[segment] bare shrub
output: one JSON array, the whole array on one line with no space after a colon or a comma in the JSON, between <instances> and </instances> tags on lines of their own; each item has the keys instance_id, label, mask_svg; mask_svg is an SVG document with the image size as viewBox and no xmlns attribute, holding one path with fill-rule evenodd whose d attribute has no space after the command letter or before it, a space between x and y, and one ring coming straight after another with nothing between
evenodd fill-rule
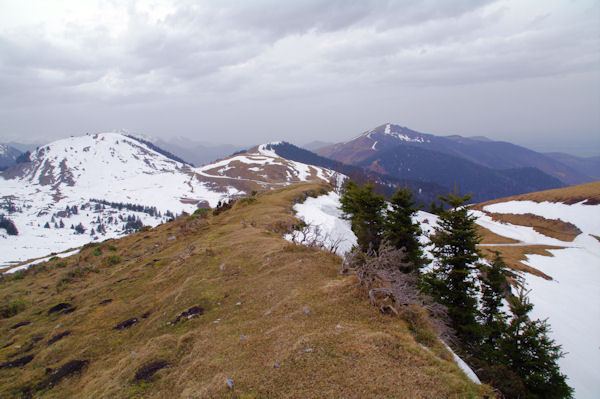
<instances>
[{"instance_id":1,"label":"bare shrub","mask_svg":"<svg viewBox=\"0 0 600 399\"><path fill-rule=\"evenodd\" d=\"M292 233L292 242L295 244L325 250L333 253L337 253L339 247L345 240L341 237L334 238L330 233L323 230L321 226L303 222L295 227L297 228Z\"/></svg>"},{"instance_id":2,"label":"bare shrub","mask_svg":"<svg viewBox=\"0 0 600 399\"><path fill-rule=\"evenodd\" d=\"M419 342L429 344L436 338L432 332L450 342L454 341L454 334L449 326L446 308L421 292L418 286L419 276L414 272L411 264L406 262L405 249L397 249L384 240L377 251L371 248L365 253L356 248L346 255L341 267L341 273L355 272L360 284L365 288L372 305L377 306L382 313L394 314L401 317L408 322L410 328Z\"/></svg>"}]
</instances>

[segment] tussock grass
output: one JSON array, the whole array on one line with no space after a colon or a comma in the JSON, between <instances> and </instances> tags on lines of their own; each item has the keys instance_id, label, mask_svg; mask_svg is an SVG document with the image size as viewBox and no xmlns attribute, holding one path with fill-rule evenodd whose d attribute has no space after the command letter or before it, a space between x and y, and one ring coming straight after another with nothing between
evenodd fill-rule
<instances>
[{"instance_id":1,"label":"tussock grass","mask_svg":"<svg viewBox=\"0 0 600 399\"><path fill-rule=\"evenodd\" d=\"M73 397L113 398L167 397L172 398L341 398L474 398L492 394L489 387L472 384L453 362L448 352L434 341L428 351L418 343L406 320L378 313L361 292L354 277L338 274L340 258L332 254L287 243L273 226L290 226L297 222L291 211L293 200L307 190L322 190L324 184L298 184L258 195L252 204L238 204L219 215L191 219L184 217L150 230L103 243L100 256L95 255L93 246L65 260L68 268L58 268L55 261L46 263L37 273L27 271L21 280L0 282L0 298L23 298L29 305L8 319L0 320L0 362L29 355L34 358L21 368L0 369L0 397L19 397L24 388L41 387L34 397L68 398ZM46 368L56 370L71 361L89 361L81 371L60 380L53 388L39 384L47 379ZM55 288L66 272L87 268L95 272L76 274L57 294ZM172 324L177 316L194 306L202 307L204 314ZM75 309L69 313L47 313L57 303L67 303ZM116 324L135 317L139 323L121 330L112 330ZM425 322L419 320L421 339L428 339ZM135 379L144 368L152 368L146 379ZM9 327L23 321L33 322L13 330ZM119 257L119 263L107 261L109 255ZM59 340L48 343L59 334L69 331ZM233 390L225 381L233 379Z\"/></svg>"}]
</instances>

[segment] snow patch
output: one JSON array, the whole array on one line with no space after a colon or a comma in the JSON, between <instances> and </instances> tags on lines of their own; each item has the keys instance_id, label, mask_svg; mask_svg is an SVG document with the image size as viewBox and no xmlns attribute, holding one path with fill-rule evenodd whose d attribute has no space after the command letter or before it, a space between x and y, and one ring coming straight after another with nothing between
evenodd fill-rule
<instances>
[{"instance_id":1,"label":"snow patch","mask_svg":"<svg viewBox=\"0 0 600 399\"><path fill-rule=\"evenodd\" d=\"M458 366L466 375L470 380L477 384L481 384L481 382L473 371L445 342L442 342L446 348L446 349L450 351L453 356L454 359Z\"/></svg>"},{"instance_id":2,"label":"snow patch","mask_svg":"<svg viewBox=\"0 0 600 399\"><path fill-rule=\"evenodd\" d=\"M75 254L81 250L78 248L68 252L59 253L45 257L11 269L4 272L6 274L11 274L17 272L17 271L26 269L33 265L48 261L53 257L63 258L68 257Z\"/></svg>"},{"instance_id":3,"label":"snow patch","mask_svg":"<svg viewBox=\"0 0 600 399\"><path fill-rule=\"evenodd\" d=\"M281 144L281 142L271 142L273 143L262 144L258 146L258 152L262 155L275 158L280 158L275 151L275 150L271 149L267 149L267 147L273 146Z\"/></svg>"},{"instance_id":4,"label":"snow patch","mask_svg":"<svg viewBox=\"0 0 600 399\"><path fill-rule=\"evenodd\" d=\"M501 236L518 240L523 244L528 245L540 245L563 246L567 245L568 243L546 236L535 231L532 227L508 224L492 220L492 218L483 212L475 210L470 210L469 213L473 216L477 217L476 223L492 232Z\"/></svg>"},{"instance_id":5,"label":"snow patch","mask_svg":"<svg viewBox=\"0 0 600 399\"><path fill-rule=\"evenodd\" d=\"M296 211L296 217L306 223L310 228L308 239L316 238L317 233L321 238L325 247L330 247L338 243L336 253L341 256L350 251L357 242L357 238L352 231L350 221L342 219L342 213L340 209L340 195L332 191L327 194L314 198L310 197L306 199L304 203L296 204L293 209ZM291 242L297 242L301 237L300 232L293 232L292 234L288 234L284 237Z\"/></svg>"}]
</instances>

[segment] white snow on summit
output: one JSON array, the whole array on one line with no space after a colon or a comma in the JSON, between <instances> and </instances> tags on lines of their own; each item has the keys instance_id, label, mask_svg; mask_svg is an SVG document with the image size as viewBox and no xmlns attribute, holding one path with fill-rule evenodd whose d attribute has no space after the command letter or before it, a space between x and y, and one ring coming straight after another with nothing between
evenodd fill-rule
<instances>
[{"instance_id":1,"label":"white snow on summit","mask_svg":"<svg viewBox=\"0 0 600 399\"><path fill-rule=\"evenodd\" d=\"M195 168L168 158L135 139L116 133L102 133L59 140L41 147L31 155L31 162L0 175L0 214L4 214L14 222L19 232L19 236L9 236L4 229L0 229L0 267L80 246L92 240L102 240L127 234L125 228L133 217L133 223L154 226L182 212L192 213L198 206L216 206L218 202L258 190L309 180L339 181L338 174L330 170L283 159L265 145L253 152L237 155L203 167ZM75 229L80 223L84 229L84 234L76 234ZM126 209L116 204L133 204Z\"/></svg>"},{"instance_id":2,"label":"white snow on summit","mask_svg":"<svg viewBox=\"0 0 600 399\"><path fill-rule=\"evenodd\" d=\"M387 135L391 136L397 139L402 141L423 143L427 141L422 137L419 136L415 137L411 137L405 134L399 133L401 132L396 132L392 131L391 124L388 123L385 127L384 134Z\"/></svg>"}]
</instances>

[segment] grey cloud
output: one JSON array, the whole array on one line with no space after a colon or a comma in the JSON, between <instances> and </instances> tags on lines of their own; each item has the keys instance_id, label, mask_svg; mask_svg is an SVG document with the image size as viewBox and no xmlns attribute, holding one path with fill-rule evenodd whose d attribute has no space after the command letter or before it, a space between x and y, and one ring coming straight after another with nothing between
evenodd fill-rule
<instances>
[{"instance_id":1,"label":"grey cloud","mask_svg":"<svg viewBox=\"0 0 600 399\"><path fill-rule=\"evenodd\" d=\"M108 126L152 129L166 124L156 110L177 116L179 128L185 130L185 123L216 128L233 112L250 130L277 129L264 119L296 118L290 133L315 127L295 114L296 109L334 126L333 117L365 129L385 121L403 122L407 115L421 115L426 121L432 116L417 107L430 105L423 95L450 96L453 89L457 98L481 91L466 88L490 86L501 81L518 91L530 79L553 79L564 82L582 73L597 89L600 80L599 27L594 17L600 8L592 3L574 3L572 15L560 16L547 11L546 2L535 3L536 11L524 22L514 15L519 2L455 0L450 1L336 0L281 1L268 0L247 2L223 1L173 2L173 12L157 22L131 2L127 8L125 22L116 35L111 26L86 26L72 20L58 37L45 31L43 26L26 26L12 31L0 30L0 103L5 126L17 126L26 114L18 111L30 107L40 110L51 104L57 113L70 113L75 107L88 110L89 121L119 120ZM582 112L588 128L592 117L584 106ZM231 131L244 131L240 121ZM411 105L405 97L420 98ZM330 116L321 110L334 108ZM586 92L581 97L587 100L591 95Z\"/></svg>"}]
</instances>

